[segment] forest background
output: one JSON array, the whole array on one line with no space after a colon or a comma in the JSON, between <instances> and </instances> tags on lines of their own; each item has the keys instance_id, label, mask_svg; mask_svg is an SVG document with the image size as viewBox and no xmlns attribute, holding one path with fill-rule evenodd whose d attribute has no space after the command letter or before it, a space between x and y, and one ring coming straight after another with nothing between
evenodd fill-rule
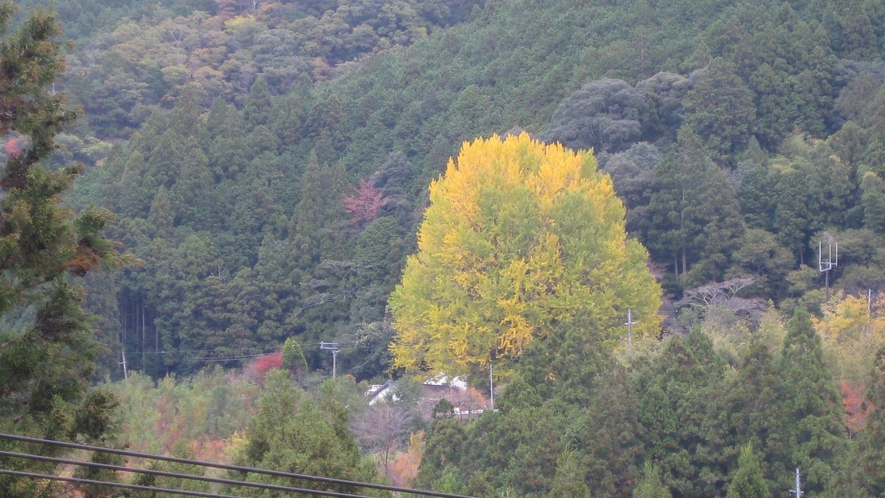
<instances>
[{"instance_id":1,"label":"forest background","mask_svg":"<svg viewBox=\"0 0 885 498\"><path fill-rule=\"evenodd\" d=\"M835 489L836 482L876 491L839 463L864 458L862 437L876 386L870 379L881 338L885 218L885 6L873 0L620 2L616 1L266 1L216 0L119 2L78 0L53 6L71 42L65 75L51 87L85 109L83 117L56 137L55 168L75 159L88 165L67 201L75 210L103 206L118 216L106 232L142 261L119 272L86 275L87 305L105 350L96 379L120 381L122 352L140 381L112 386L124 398L175 400L170 393L232 374L203 367L239 368L297 338L309 372L301 383L316 387L332 367L320 341L339 343L338 369L361 382L391 375L389 346L394 334L386 304L415 241L430 184L465 140L518 129L576 149L594 148L601 170L610 174L627 211L627 231L649 250L653 270L665 290L664 336L675 336L638 358L589 360L583 368L609 373L597 388L550 387L526 365L517 376L539 392L508 404L463 434L472 457L428 458L418 482L443 489L473 480L471 493L545 494L581 481L597 494L629 495L643 476L657 476L676 497L723 494L738 465L739 447L752 441L770 486L787 487L797 448L825 463L811 492ZM789 350L810 324L821 341L820 382L837 387L812 389L847 410L828 411L824 430L834 438L826 450L799 444L795 430L812 408L796 408L790 427L749 429L749 423L691 420L704 393L733 393L717 414L735 413L741 376L769 373L791 393ZM221 441L248 425L239 406L258 397L256 384L218 381L220 388L194 388L207 408L204 422L180 422L194 412L177 405L132 438L141 441ZM592 410L605 399L624 399L623 413L641 413L640 403L670 404L673 420L634 420L614 433L623 459L607 459L588 442L607 417ZM521 424L507 454L544 446L547 460L496 457L478 438L491 430L482 424ZM681 341L703 341L686 355L709 354L681 364L713 365L684 383L655 355L677 354ZM829 303L817 265L818 249L839 242L839 264L829 275ZM3 329L20 329L31 318L27 311L3 317ZM751 432L780 433L793 443L780 446ZM127 424L147 420L132 399ZM232 420L223 428L192 428L220 417ZM529 434L567 434L543 446ZM767 359L749 361L762 353L753 340L767 344ZM165 431L175 425L192 435L184 438ZM731 426L728 438L708 431ZM796 326L781 325L797 313Z\"/></svg>"}]
</instances>

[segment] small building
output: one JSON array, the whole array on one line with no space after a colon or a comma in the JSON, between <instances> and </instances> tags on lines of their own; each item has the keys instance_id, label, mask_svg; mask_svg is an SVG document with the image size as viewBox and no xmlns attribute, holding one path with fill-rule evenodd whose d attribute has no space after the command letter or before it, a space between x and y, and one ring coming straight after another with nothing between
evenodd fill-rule
<instances>
[{"instance_id":1,"label":"small building","mask_svg":"<svg viewBox=\"0 0 885 498\"><path fill-rule=\"evenodd\" d=\"M393 394L393 390L398 383L395 381L388 381L383 384L371 384L365 394L369 399L368 404L371 406Z\"/></svg>"},{"instance_id":2,"label":"small building","mask_svg":"<svg viewBox=\"0 0 885 498\"><path fill-rule=\"evenodd\" d=\"M482 413L488 406L488 400L477 391L469 387L463 378L457 377L450 379L441 373L422 383L421 396L417 406L420 412L427 420L432 417L434 407L444 398L454 405L454 415L462 420L468 420ZM368 403L370 406L382 401L393 395L398 381L388 381L383 384L370 385L365 394L369 399Z\"/></svg>"}]
</instances>

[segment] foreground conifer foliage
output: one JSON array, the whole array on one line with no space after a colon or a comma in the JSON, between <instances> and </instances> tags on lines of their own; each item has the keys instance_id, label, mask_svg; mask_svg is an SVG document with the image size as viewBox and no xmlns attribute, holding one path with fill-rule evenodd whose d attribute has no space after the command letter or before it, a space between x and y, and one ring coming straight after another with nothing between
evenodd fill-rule
<instances>
[{"instance_id":1,"label":"foreground conifer foliage","mask_svg":"<svg viewBox=\"0 0 885 498\"><path fill-rule=\"evenodd\" d=\"M107 212L92 210L76 215L60 203L63 196L83 166L75 164L53 172L41 165L55 149L54 136L78 115L66 107L64 95L51 92L51 84L64 69L59 26L53 16L40 11L31 11L26 21L0 42L0 135L5 138L8 157L0 174L0 317L4 326L0 330L0 432L11 432L46 438L102 442L114 433L111 411L117 402L112 395L90 389L90 379L100 347L92 338L87 315L81 308L82 291L71 279L96 269L119 266L123 261L113 244L99 234L111 217ZM43 485L5 477L0 478L0 495L24 497L45 489ZM0 27L7 29L16 6L9 2L0 3ZM0 467L20 469L21 461L0 460ZM36 464L37 470L52 469L45 464ZM0 448L9 449L10 443L0 442Z\"/></svg>"}]
</instances>

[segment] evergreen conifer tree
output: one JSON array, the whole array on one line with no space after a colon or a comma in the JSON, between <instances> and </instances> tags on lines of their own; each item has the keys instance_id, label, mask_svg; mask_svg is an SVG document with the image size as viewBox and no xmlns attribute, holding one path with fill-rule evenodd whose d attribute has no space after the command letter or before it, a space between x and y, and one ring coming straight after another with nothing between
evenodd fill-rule
<instances>
[{"instance_id":1,"label":"evergreen conifer tree","mask_svg":"<svg viewBox=\"0 0 885 498\"><path fill-rule=\"evenodd\" d=\"M170 129L184 139L192 137L196 140L197 145L205 152L208 148L210 144L210 139L206 125L202 115L203 109L200 104L202 90L198 87L194 85L189 85L184 88L181 95L172 110L169 122Z\"/></svg>"},{"instance_id":2,"label":"evergreen conifer tree","mask_svg":"<svg viewBox=\"0 0 885 498\"><path fill-rule=\"evenodd\" d=\"M843 18L841 44L840 49L843 57L858 60L868 60L876 56L879 48L877 37L870 19L865 10L863 4L860 0L852 0L844 4L842 14Z\"/></svg>"},{"instance_id":3,"label":"evergreen conifer tree","mask_svg":"<svg viewBox=\"0 0 885 498\"><path fill-rule=\"evenodd\" d=\"M321 397L316 401L289 380L284 370L276 369L268 373L257 414L250 422L245 435L248 442L243 452L233 463L240 465L364 482L376 482L378 478L374 465L371 461L363 459L354 437L348 426L348 413L344 404L335 393L343 387L335 386L330 379L323 387ZM341 493L353 493L357 491L351 486L327 483L305 483L305 487ZM284 477L258 476L254 481L280 485L291 485L291 481ZM265 496L264 491L253 489L246 496Z\"/></svg>"},{"instance_id":4,"label":"evergreen conifer tree","mask_svg":"<svg viewBox=\"0 0 885 498\"><path fill-rule=\"evenodd\" d=\"M548 496L551 498L589 498L591 495L589 489L584 481L584 468L581 464L580 453L576 451L568 450L561 455L557 461L556 472L550 492Z\"/></svg>"},{"instance_id":5,"label":"evergreen conifer tree","mask_svg":"<svg viewBox=\"0 0 885 498\"><path fill-rule=\"evenodd\" d=\"M169 127L169 120L168 113L161 109L155 109L139 130L134 133L129 142L129 148L132 150L139 150L148 160L157 142L157 137L161 136Z\"/></svg>"},{"instance_id":6,"label":"evergreen conifer tree","mask_svg":"<svg viewBox=\"0 0 885 498\"><path fill-rule=\"evenodd\" d=\"M861 432L858 444L860 453L861 477L867 491L872 496L885 496L885 453L883 449L885 445L885 346L879 348L876 354L875 364L866 396L865 402L868 408L874 408L867 419L865 430Z\"/></svg>"},{"instance_id":7,"label":"evergreen conifer tree","mask_svg":"<svg viewBox=\"0 0 885 498\"><path fill-rule=\"evenodd\" d=\"M333 208L328 202L330 188L332 187L333 179L329 168L321 165L315 153L311 153L300 181L301 199L296 207L293 217L293 225L292 230L295 246L298 269L307 270L319 263L323 248L329 245L329 232L323 229L331 222L330 215Z\"/></svg>"},{"instance_id":8,"label":"evergreen conifer tree","mask_svg":"<svg viewBox=\"0 0 885 498\"><path fill-rule=\"evenodd\" d=\"M187 136L180 135L170 128L161 134L151 152L143 184L146 189L153 191L162 186L168 189L175 183L181 166L187 153Z\"/></svg>"},{"instance_id":9,"label":"evergreen conifer tree","mask_svg":"<svg viewBox=\"0 0 885 498\"><path fill-rule=\"evenodd\" d=\"M784 383L787 429L789 437L791 467L801 467L807 478L807 489L809 493L823 493L834 481L836 464L844 448L845 440L841 397L824 359L821 341L811 321L810 316L804 305L800 304L796 308L788 326L781 358L780 370Z\"/></svg>"},{"instance_id":10,"label":"evergreen conifer tree","mask_svg":"<svg viewBox=\"0 0 885 498\"><path fill-rule=\"evenodd\" d=\"M127 218L145 218L149 212L150 204L150 193L143 187L143 181L147 166L143 154L136 149L130 155L125 164L124 169L116 188L119 192L119 204L116 208L116 213Z\"/></svg>"},{"instance_id":11,"label":"evergreen conifer tree","mask_svg":"<svg viewBox=\"0 0 885 498\"><path fill-rule=\"evenodd\" d=\"M430 489L434 483L442 478L446 470L457 467L460 463L464 453L463 446L467 437L463 423L452 417L441 417L434 421L426 441L425 448L422 458L422 464L416 477L415 484L423 489Z\"/></svg>"},{"instance_id":12,"label":"evergreen conifer tree","mask_svg":"<svg viewBox=\"0 0 885 498\"><path fill-rule=\"evenodd\" d=\"M646 429L639 419L641 411L637 391L626 368L619 366L613 366L598 378L589 406L584 409L574 425L568 428L569 443L586 455L586 481L594 496L629 496L630 490L638 479L641 469L636 466L636 457L644 452L640 436Z\"/></svg>"},{"instance_id":13,"label":"evergreen conifer tree","mask_svg":"<svg viewBox=\"0 0 885 498\"><path fill-rule=\"evenodd\" d=\"M803 130L817 137L825 135L827 114L831 112L835 95L834 70L836 59L831 48L830 41L826 31L822 26L818 25L810 39L813 45L804 48L808 55L807 60L807 67L792 79L793 83L792 95L796 114L796 124Z\"/></svg>"},{"instance_id":14,"label":"evergreen conifer tree","mask_svg":"<svg viewBox=\"0 0 885 498\"><path fill-rule=\"evenodd\" d=\"M176 214L176 225L188 225L198 230L212 227L211 221L217 214L213 208L214 190L215 182L212 174L208 167L208 160L194 137L188 137L185 155L181 164L177 179L169 192L172 212Z\"/></svg>"},{"instance_id":15,"label":"evergreen conifer tree","mask_svg":"<svg viewBox=\"0 0 885 498\"><path fill-rule=\"evenodd\" d=\"M755 92L755 104L758 116L753 125L754 134L765 147L770 150L775 148L780 142L792 129L792 122L789 110L788 88L785 84L784 74L779 74L767 63L763 63L749 76L750 88Z\"/></svg>"},{"instance_id":16,"label":"evergreen conifer tree","mask_svg":"<svg viewBox=\"0 0 885 498\"><path fill-rule=\"evenodd\" d=\"M741 449L738 466L738 470L731 483L728 490L727 498L770 498L771 494L763 477L759 461L753 450L752 444L748 444Z\"/></svg>"},{"instance_id":17,"label":"evergreen conifer tree","mask_svg":"<svg viewBox=\"0 0 885 498\"><path fill-rule=\"evenodd\" d=\"M741 185L738 195L741 205L741 211L749 228L772 231L772 219L771 214L777 201L775 197L774 182L766 166L757 164L748 172Z\"/></svg>"},{"instance_id":18,"label":"evergreen conifer tree","mask_svg":"<svg viewBox=\"0 0 885 498\"><path fill-rule=\"evenodd\" d=\"M223 123L227 120L228 116L229 108L224 99L219 97L214 100L212 105L210 108L206 118L206 129L209 137L217 137L222 131Z\"/></svg>"},{"instance_id":19,"label":"evergreen conifer tree","mask_svg":"<svg viewBox=\"0 0 885 498\"><path fill-rule=\"evenodd\" d=\"M655 366L651 386L643 398L640 410L640 419L646 429L644 436L647 455L657 462L668 486L675 492L688 496L704 496L715 494L726 480L710 447L708 440L711 429L708 417L710 403L721 392L723 359L714 351L712 340L696 327L685 339L674 337L670 339Z\"/></svg>"},{"instance_id":20,"label":"evergreen conifer tree","mask_svg":"<svg viewBox=\"0 0 885 498\"><path fill-rule=\"evenodd\" d=\"M152 232L156 237L163 238L171 237L174 226L175 215L172 209L168 192L165 187L160 187L152 200L151 207L147 220L149 226Z\"/></svg>"},{"instance_id":21,"label":"evergreen conifer tree","mask_svg":"<svg viewBox=\"0 0 885 498\"><path fill-rule=\"evenodd\" d=\"M778 237L780 244L789 249L802 262L808 234L806 219L810 218L807 205L808 193L807 176L800 170L790 166L777 169L774 191L776 195L773 216L771 216L772 226L778 229L773 231Z\"/></svg>"},{"instance_id":22,"label":"evergreen conifer tree","mask_svg":"<svg viewBox=\"0 0 885 498\"><path fill-rule=\"evenodd\" d=\"M54 16L41 9L30 11L17 29L7 34L16 6L9 1L0 2L0 28L5 34L0 43L0 134L19 146L9 155L0 174L0 254L0 316L21 316L21 326L0 329L0 431L50 439L105 444L115 437L114 409L118 401L109 393L91 388L90 383L100 349L81 304L82 290L72 279L101 267L116 267L125 261L100 233L112 217L107 213L91 209L75 216L62 202L62 194L68 191L83 165L72 165L53 171L44 166L56 147L54 140L61 129L74 121L79 113L67 107L65 94L50 92L51 85L65 69L60 28ZM0 495L20 497L57 495L61 492L50 482L4 476L0 477ZM4 458L0 464L3 469L56 473L56 464ZM0 449L8 451L43 452L57 457L64 452L59 448L23 449L21 444L0 439Z\"/></svg>"},{"instance_id":23,"label":"evergreen conifer tree","mask_svg":"<svg viewBox=\"0 0 885 498\"><path fill-rule=\"evenodd\" d=\"M745 226L740 213L740 206L734 190L720 167L712 166L707 169L700 187L703 194L702 202L698 211L699 221L704 227L695 242L700 249L700 260L695 267L688 272L685 279L688 287L698 286L713 281L721 281L730 265L733 253L739 248L745 232Z\"/></svg>"},{"instance_id":24,"label":"evergreen conifer tree","mask_svg":"<svg viewBox=\"0 0 885 498\"><path fill-rule=\"evenodd\" d=\"M217 102L210 111L211 123L216 132L211 135L212 139L208 154L209 164L217 178L235 179L236 175L244 170L247 163L246 136L247 136L244 125L237 110L231 105ZM216 109L221 106L224 110ZM212 114L213 109L216 114Z\"/></svg>"},{"instance_id":25,"label":"evergreen conifer tree","mask_svg":"<svg viewBox=\"0 0 885 498\"><path fill-rule=\"evenodd\" d=\"M247 159L253 159L263 154L267 154L276 155L280 146L279 140L265 125L256 125L246 139Z\"/></svg>"},{"instance_id":26,"label":"evergreen conifer tree","mask_svg":"<svg viewBox=\"0 0 885 498\"><path fill-rule=\"evenodd\" d=\"M549 398L556 397L571 404L586 406L592 401L597 379L607 368L611 368L610 355L612 345L599 336L588 336L586 331L594 326L589 313L583 312L577 315L571 323L559 327L545 337L534 342L527 348L521 361L520 372L534 388Z\"/></svg>"},{"instance_id":27,"label":"evergreen conifer tree","mask_svg":"<svg viewBox=\"0 0 885 498\"><path fill-rule=\"evenodd\" d=\"M650 462L646 462L641 479L632 494L633 498L671 498L672 494L668 488L662 482L659 468Z\"/></svg>"},{"instance_id":28,"label":"evergreen conifer tree","mask_svg":"<svg viewBox=\"0 0 885 498\"><path fill-rule=\"evenodd\" d=\"M266 80L263 76L259 76L250 88L250 92L243 111L243 119L250 129L260 125L268 125L272 115L273 106L272 99Z\"/></svg>"},{"instance_id":29,"label":"evergreen conifer tree","mask_svg":"<svg viewBox=\"0 0 885 498\"><path fill-rule=\"evenodd\" d=\"M651 197L648 208L652 223L644 239L653 255L660 261L673 261L674 273L676 277L687 272L690 266L697 260L699 251L695 244L704 228L698 221L701 208L701 186L707 168L712 167L704 156L703 150L698 138L690 128L684 127L679 131L679 146L678 153L668 154L655 170Z\"/></svg>"},{"instance_id":30,"label":"evergreen conifer tree","mask_svg":"<svg viewBox=\"0 0 885 498\"><path fill-rule=\"evenodd\" d=\"M274 108L274 116L269 126L276 135L284 147L292 147L301 141L304 128L305 114L306 114L302 100L296 91L292 91L280 100Z\"/></svg>"},{"instance_id":31,"label":"evergreen conifer tree","mask_svg":"<svg viewBox=\"0 0 885 498\"><path fill-rule=\"evenodd\" d=\"M771 482L786 486L784 479L789 479L791 466L787 414L783 401L784 397L783 384L777 362L766 344L759 338L758 333L752 337L740 359L740 365L735 376L727 376L720 389L720 395L712 397L707 419L709 449L711 461L715 462L729 473L737 470L734 466L739 460L740 447L748 443L760 448L761 468L762 475Z\"/></svg>"},{"instance_id":32,"label":"evergreen conifer tree","mask_svg":"<svg viewBox=\"0 0 885 498\"><path fill-rule=\"evenodd\" d=\"M863 219L864 226L879 233L885 233L885 185L875 172L869 171L863 177L861 184L862 193Z\"/></svg>"}]
</instances>

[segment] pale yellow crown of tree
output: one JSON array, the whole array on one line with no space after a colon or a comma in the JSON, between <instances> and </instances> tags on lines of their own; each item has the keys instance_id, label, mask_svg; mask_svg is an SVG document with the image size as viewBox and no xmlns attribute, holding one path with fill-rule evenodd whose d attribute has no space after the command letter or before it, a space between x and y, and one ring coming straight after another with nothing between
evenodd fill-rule
<instances>
[{"instance_id":1,"label":"pale yellow crown of tree","mask_svg":"<svg viewBox=\"0 0 885 498\"><path fill-rule=\"evenodd\" d=\"M465 142L456 161L450 159L445 174L430 185L430 201L418 237L418 253L409 258L402 279L390 299L397 334L391 347L395 365L413 371L462 373L487 365L494 357L496 364L517 358L533 340L555 332L557 327L568 323L581 311L594 326L587 334L601 334L610 342L626 335L627 307L633 310L635 338L658 332L661 289L646 267L647 251L636 240L626 238L623 204L615 197L610 177L597 171L596 159L590 151L573 152L558 144L546 145L523 135Z\"/></svg>"}]
</instances>

